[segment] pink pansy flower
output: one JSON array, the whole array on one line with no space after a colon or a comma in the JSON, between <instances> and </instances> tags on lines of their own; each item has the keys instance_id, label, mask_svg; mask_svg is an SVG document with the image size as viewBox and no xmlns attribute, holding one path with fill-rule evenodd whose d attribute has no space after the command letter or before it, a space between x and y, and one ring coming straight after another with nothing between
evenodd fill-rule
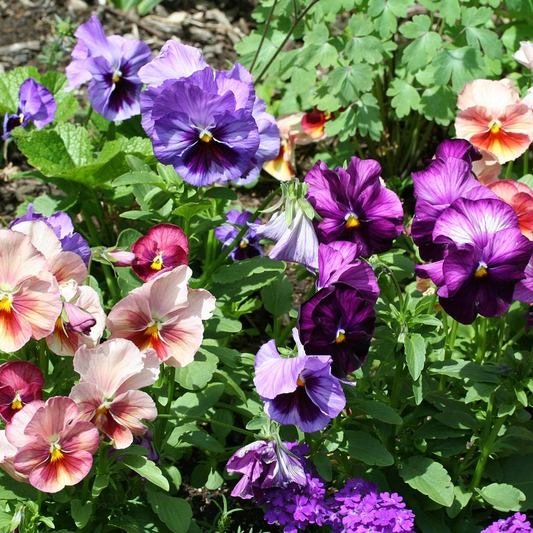
<instances>
[{"instance_id":1,"label":"pink pansy flower","mask_svg":"<svg viewBox=\"0 0 533 533\"><path fill-rule=\"evenodd\" d=\"M97 428L90 422L78 419L79 415L77 404L71 399L64 397L52 397L45 403L38 401L30 403L14 416L11 422L6 428L6 434L8 441L19 449L13 460L14 469L21 474L29 476L30 483L36 488L44 492L54 493L80 482L90 471L95 453L99 444L99 434Z\"/></svg>"},{"instance_id":2,"label":"pink pansy flower","mask_svg":"<svg viewBox=\"0 0 533 533\"><path fill-rule=\"evenodd\" d=\"M0 432L0 468L17 481L29 483L28 476L19 473L14 469L13 460L18 450L16 446L12 445L7 439L5 429Z\"/></svg>"},{"instance_id":3,"label":"pink pansy flower","mask_svg":"<svg viewBox=\"0 0 533 533\"><path fill-rule=\"evenodd\" d=\"M101 249L99 258L104 260L108 262L115 267L131 267L135 264L136 260L135 254L122 249L114 248Z\"/></svg>"},{"instance_id":4,"label":"pink pansy flower","mask_svg":"<svg viewBox=\"0 0 533 533\"><path fill-rule=\"evenodd\" d=\"M42 373L40 369L31 363L24 361L13 361L0 364L0 416L5 422L9 422L15 414L27 404L33 401L42 399L42 388L45 381Z\"/></svg>"},{"instance_id":5,"label":"pink pansy flower","mask_svg":"<svg viewBox=\"0 0 533 533\"><path fill-rule=\"evenodd\" d=\"M149 230L146 236L142 237L133 244L131 248L136 257L136 261L132 266L134 272L144 281L150 280L158 276L163 273L171 270L178 266L188 264L188 245L187 238L181 228L172 224L165 223L156 225Z\"/></svg>"},{"instance_id":6,"label":"pink pansy flower","mask_svg":"<svg viewBox=\"0 0 533 533\"><path fill-rule=\"evenodd\" d=\"M53 333L46 338L48 348L58 355L73 356L81 346L94 347L99 343L105 329L106 315L101 305L98 293L91 287L78 285L73 279L60 286L61 297L63 302L63 310L57 320Z\"/></svg>"},{"instance_id":7,"label":"pink pansy flower","mask_svg":"<svg viewBox=\"0 0 533 533\"><path fill-rule=\"evenodd\" d=\"M6 352L14 352L26 344L31 337L38 340L48 335L53 331L56 319L61 311L61 301L56 280L48 270L48 265L43 255L34 247L26 236L10 230L0 230L0 350Z\"/></svg>"},{"instance_id":8,"label":"pink pansy flower","mask_svg":"<svg viewBox=\"0 0 533 533\"><path fill-rule=\"evenodd\" d=\"M516 213L518 217L519 226L521 231L528 239L533 240L533 192L530 187L523 183L512 180L501 180L488 184L488 188L504 201L512 207Z\"/></svg>"},{"instance_id":9,"label":"pink pansy flower","mask_svg":"<svg viewBox=\"0 0 533 533\"><path fill-rule=\"evenodd\" d=\"M81 376L80 383L73 387L70 396L78 405L80 410L80 418L91 421L106 435L113 440L113 446L118 449L124 449L133 443L133 435L144 435L148 428L140 422L141 419L154 420L157 416L157 409L155 403L147 393L136 390L153 384L158 379L160 362L154 350L147 350L144 354L130 341L123 339L115 339L107 341L93 349L82 347L77 351L74 360L74 368Z\"/></svg>"},{"instance_id":10,"label":"pink pansy flower","mask_svg":"<svg viewBox=\"0 0 533 533\"><path fill-rule=\"evenodd\" d=\"M456 119L456 132L458 137L468 140L477 148L486 150L494 154L500 164L513 160L525 152L533 139L533 111L520 101L520 96L515 86L507 80L497 81L478 79L466 84L458 96L458 108L461 110Z\"/></svg>"},{"instance_id":11,"label":"pink pansy flower","mask_svg":"<svg viewBox=\"0 0 533 533\"><path fill-rule=\"evenodd\" d=\"M533 71L533 43L529 41L521 41L519 50L512 57L519 63Z\"/></svg>"},{"instance_id":12,"label":"pink pansy flower","mask_svg":"<svg viewBox=\"0 0 533 533\"><path fill-rule=\"evenodd\" d=\"M152 348L156 351L160 360L171 366L182 367L193 361L195 354L202 342L204 329L202 321L210 318L215 306L215 298L205 289L192 290L188 288L188 281L192 273L188 266L180 266L155 278L144 285L131 291L129 295L114 306L108 317L108 328L111 333L110 338L124 338L130 340L142 351Z\"/></svg>"},{"instance_id":13,"label":"pink pansy flower","mask_svg":"<svg viewBox=\"0 0 533 533\"><path fill-rule=\"evenodd\" d=\"M532 87L530 88L529 88L526 94L522 100L522 103L526 105L531 109L533 109L533 87Z\"/></svg>"},{"instance_id":14,"label":"pink pansy flower","mask_svg":"<svg viewBox=\"0 0 533 533\"><path fill-rule=\"evenodd\" d=\"M479 182L483 185L487 186L489 184L498 181L502 168L495 156L485 150L479 150L482 155L482 159L478 160L472 162L472 169Z\"/></svg>"},{"instance_id":15,"label":"pink pansy flower","mask_svg":"<svg viewBox=\"0 0 533 533\"><path fill-rule=\"evenodd\" d=\"M20 222L13 226L12 230L28 236L32 244L37 250L43 254L48 263L48 269L54 275L59 285L70 280L74 280L81 285L87 278L87 268L83 260L78 254L68 251L63 251L61 243L53 229L41 220L33 220Z\"/></svg>"}]
</instances>

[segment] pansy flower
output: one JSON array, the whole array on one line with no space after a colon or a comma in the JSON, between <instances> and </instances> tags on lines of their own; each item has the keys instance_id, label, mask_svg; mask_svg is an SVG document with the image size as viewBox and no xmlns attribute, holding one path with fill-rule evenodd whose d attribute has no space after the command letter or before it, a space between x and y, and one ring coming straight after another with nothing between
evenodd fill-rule
<instances>
[{"instance_id":1,"label":"pansy flower","mask_svg":"<svg viewBox=\"0 0 533 533\"><path fill-rule=\"evenodd\" d=\"M10 137L13 129L20 126L25 128L30 121L36 128L40 130L55 119L55 114L57 110L57 105L51 92L44 86L36 82L33 78L30 78L21 85L19 92L19 105L16 113L12 114L6 113L4 119L2 140L6 140Z\"/></svg>"},{"instance_id":2,"label":"pansy flower","mask_svg":"<svg viewBox=\"0 0 533 533\"><path fill-rule=\"evenodd\" d=\"M533 71L533 43L530 41L520 41L520 48L514 53L513 57L516 61L529 69Z\"/></svg>"},{"instance_id":3,"label":"pansy flower","mask_svg":"<svg viewBox=\"0 0 533 533\"><path fill-rule=\"evenodd\" d=\"M143 84L138 75L139 69L151 60L152 56L151 50L147 44L137 39L127 39L117 35L107 37L97 15L93 15L87 22L79 26L75 33L78 41L72 52L73 61L66 67L66 73L69 84L65 91L70 91L79 86L89 82L88 95L91 104L95 111L111 121L125 120L140 113L139 97Z\"/></svg>"},{"instance_id":4,"label":"pansy flower","mask_svg":"<svg viewBox=\"0 0 533 533\"><path fill-rule=\"evenodd\" d=\"M215 229L215 236L219 241L223 243L223 250L229 246L238 235L242 227L246 226L253 213L246 210L242 212L236 210L232 210L225 214L227 223ZM259 243L259 239L254 228L249 227L235 248L229 254L232 259L236 261L247 259L258 256L263 256L264 252L262 247Z\"/></svg>"}]
</instances>

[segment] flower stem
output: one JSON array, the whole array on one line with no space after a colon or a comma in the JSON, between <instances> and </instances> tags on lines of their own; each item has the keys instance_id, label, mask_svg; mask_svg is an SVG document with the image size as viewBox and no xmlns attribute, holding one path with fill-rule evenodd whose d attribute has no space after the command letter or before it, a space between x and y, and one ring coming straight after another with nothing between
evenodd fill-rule
<instances>
[{"instance_id":1,"label":"flower stem","mask_svg":"<svg viewBox=\"0 0 533 533\"><path fill-rule=\"evenodd\" d=\"M453 319L451 326L448 331L448 315L444 313L443 322L445 327L446 333L446 342L444 360L451 360L458 330L459 322ZM440 379L439 386L439 390L444 390L446 383L446 376L442 375Z\"/></svg>"},{"instance_id":2,"label":"flower stem","mask_svg":"<svg viewBox=\"0 0 533 533\"><path fill-rule=\"evenodd\" d=\"M158 447L160 451L162 451L170 435L165 435L168 418L170 418L170 412L175 390L175 385L176 367L167 367L165 374L165 378L167 385L167 400L162 410L162 413L157 417L161 419L157 429L157 437L156 441L159 445Z\"/></svg>"},{"instance_id":3,"label":"flower stem","mask_svg":"<svg viewBox=\"0 0 533 533\"><path fill-rule=\"evenodd\" d=\"M217 420L204 418L205 417L198 417L190 415L185 415L182 417L178 417L181 419L191 419L207 423L219 425L219 426L231 429L233 431L249 436L256 437L256 433L251 431L228 424Z\"/></svg>"},{"instance_id":4,"label":"flower stem","mask_svg":"<svg viewBox=\"0 0 533 533\"><path fill-rule=\"evenodd\" d=\"M259 44L250 67L250 72L253 73L253 71L263 45L274 14L274 12L278 2L278 0L274 0L274 2L271 9L267 20L265 24L264 30Z\"/></svg>"},{"instance_id":5,"label":"flower stem","mask_svg":"<svg viewBox=\"0 0 533 533\"><path fill-rule=\"evenodd\" d=\"M89 107L87 109L86 115L83 126L86 127L87 127L88 124L93 112L93 109L91 105L89 103Z\"/></svg>"},{"instance_id":6,"label":"flower stem","mask_svg":"<svg viewBox=\"0 0 533 533\"><path fill-rule=\"evenodd\" d=\"M485 317L479 317L479 326L476 337L477 350L476 357L476 363L482 364L486 349L487 333L487 321Z\"/></svg>"},{"instance_id":7,"label":"flower stem","mask_svg":"<svg viewBox=\"0 0 533 533\"><path fill-rule=\"evenodd\" d=\"M45 378L45 380L48 375L49 365L48 354L46 348L46 339L42 339L38 342L39 348L39 365L42 372Z\"/></svg>"},{"instance_id":8,"label":"flower stem","mask_svg":"<svg viewBox=\"0 0 533 533\"><path fill-rule=\"evenodd\" d=\"M508 164L506 171L505 179L507 180L510 179L513 167L513 165L514 161L510 161Z\"/></svg>"}]
</instances>

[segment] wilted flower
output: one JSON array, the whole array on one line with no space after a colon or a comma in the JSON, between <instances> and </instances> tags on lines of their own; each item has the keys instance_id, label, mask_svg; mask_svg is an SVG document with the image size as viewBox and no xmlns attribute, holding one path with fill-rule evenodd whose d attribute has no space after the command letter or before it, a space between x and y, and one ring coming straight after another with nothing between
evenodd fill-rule
<instances>
[{"instance_id":1,"label":"wilted flower","mask_svg":"<svg viewBox=\"0 0 533 533\"><path fill-rule=\"evenodd\" d=\"M480 533L533 533L533 528L528 520L526 515L518 512L506 519L501 519L495 522L487 528Z\"/></svg>"},{"instance_id":2,"label":"wilted flower","mask_svg":"<svg viewBox=\"0 0 533 533\"><path fill-rule=\"evenodd\" d=\"M113 446L118 449L124 449L133 443L133 435L144 435L148 429L140 419L153 420L157 417L157 408L151 397L147 393L137 390L154 383L158 377L160 360L152 349L143 353L130 341L122 339L108 340L93 349L82 347L74 355L74 369L81 377L79 383L73 387L70 396L78 405L80 412L79 418L91 421L106 435L113 440Z\"/></svg>"},{"instance_id":3,"label":"wilted flower","mask_svg":"<svg viewBox=\"0 0 533 533\"><path fill-rule=\"evenodd\" d=\"M8 230L0 230L0 350L7 352L14 352L26 344L31 337L38 340L50 334L54 330L55 322L61 311L61 301L57 284L53 276L48 270L48 265L44 257L31 243L28 237L20 233Z\"/></svg>"},{"instance_id":4,"label":"wilted flower","mask_svg":"<svg viewBox=\"0 0 533 533\"><path fill-rule=\"evenodd\" d=\"M306 483L306 479L301 459L293 454L288 454L284 449L289 443L280 444L274 441L258 440L239 449L227 462L226 470L231 473L240 473L244 475L232 491L231 495L244 499L257 498L267 489L274 487L285 487L291 483L302 485Z\"/></svg>"},{"instance_id":5,"label":"wilted flower","mask_svg":"<svg viewBox=\"0 0 533 533\"><path fill-rule=\"evenodd\" d=\"M152 227L148 232L147 235L140 238L131 246L131 250L135 255L136 259L132 266L133 271L144 281L148 281L179 266L188 264L188 243L187 238L182 229L175 225L167 223L163 223Z\"/></svg>"},{"instance_id":6,"label":"wilted flower","mask_svg":"<svg viewBox=\"0 0 533 533\"><path fill-rule=\"evenodd\" d=\"M86 240L78 233L74 232L74 227L70 218L67 213L60 211L56 212L50 216L46 216L40 213L34 212L33 203L29 203L27 213L21 217L14 220L10 225L10 229L14 229L19 224L26 221L31 221L42 220L51 228L60 241L61 245L62 251L75 253L81 257L87 266L91 255L91 250Z\"/></svg>"},{"instance_id":7,"label":"wilted flower","mask_svg":"<svg viewBox=\"0 0 533 533\"><path fill-rule=\"evenodd\" d=\"M9 442L19 449L12 462L16 471L29 477L30 483L40 491L52 493L58 492L66 486L71 486L80 482L90 471L95 453L99 444L98 430L91 422L78 420L78 408L73 400L65 397L52 397L45 403L38 400L27 405L13 417L12 421L6 428L6 435Z\"/></svg>"},{"instance_id":8,"label":"wilted flower","mask_svg":"<svg viewBox=\"0 0 533 533\"><path fill-rule=\"evenodd\" d=\"M223 243L223 250L229 246L238 235L242 227L246 226L253 213L246 210L242 212L235 210L230 210L226 215L227 224L220 226L215 229L215 236L219 241ZM232 259L236 261L264 255L263 249L259 242L255 229L249 228L235 248L229 254Z\"/></svg>"},{"instance_id":9,"label":"wilted flower","mask_svg":"<svg viewBox=\"0 0 533 533\"><path fill-rule=\"evenodd\" d=\"M141 95L141 106L143 117L143 126L152 140L156 157L165 164L172 164L185 181L198 186L221 182L234 181L238 184L250 183L256 179L263 163L276 157L280 146L278 129L274 118L267 113L265 102L256 96L250 73L237 63L231 71L217 73L206 64L201 53L197 49L172 41L167 41L160 53L153 61L141 69L140 76L149 89Z\"/></svg>"},{"instance_id":10,"label":"wilted flower","mask_svg":"<svg viewBox=\"0 0 533 533\"><path fill-rule=\"evenodd\" d=\"M147 44L137 39L126 39L117 35L107 37L97 15L93 15L87 22L79 26L75 32L78 42L72 52L73 61L66 67L66 73L69 84L65 91L70 91L79 86L89 82L88 95L91 104L95 111L111 121L125 120L140 113L139 97L143 84L138 75L139 69L151 60L152 56L151 50Z\"/></svg>"},{"instance_id":11,"label":"wilted flower","mask_svg":"<svg viewBox=\"0 0 533 533\"><path fill-rule=\"evenodd\" d=\"M27 404L33 401L42 399L42 388L45 381L41 370L33 364L26 361L10 361L0 365L0 415L5 422L10 422L13 416Z\"/></svg>"},{"instance_id":12,"label":"wilted flower","mask_svg":"<svg viewBox=\"0 0 533 533\"><path fill-rule=\"evenodd\" d=\"M469 140L476 148L486 150L494 154L500 164L513 160L525 152L533 139L533 111L520 101L520 96L515 86L507 80L498 81L478 79L466 84L459 94L457 106L460 110L456 120L456 132L458 137Z\"/></svg>"},{"instance_id":13,"label":"wilted flower","mask_svg":"<svg viewBox=\"0 0 533 533\"><path fill-rule=\"evenodd\" d=\"M533 71L533 43L529 41L520 41L520 47L518 51L512 57L519 63Z\"/></svg>"},{"instance_id":14,"label":"wilted flower","mask_svg":"<svg viewBox=\"0 0 533 533\"><path fill-rule=\"evenodd\" d=\"M403 230L403 212L402 205L397 195L379 182L381 168L378 162L373 160L363 160L352 156L347 171L340 167L335 171L330 171L324 162L318 161L305 177L305 182L309 184L308 199L323 220L315 223L319 242L324 243L343 240L358 243L362 257L368 257L373 254L385 252L392 246L392 242Z\"/></svg>"},{"instance_id":15,"label":"wilted flower","mask_svg":"<svg viewBox=\"0 0 533 533\"><path fill-rule=\"evenodd\" d=\"M293 424L306 433L324 429L332 418L337 417L346 404L344 393L338 379L332 375L331 368L332 360L330 356L307 355L298 335L298 331L294 328L293 333L298 352L298 357L284 358L279 354L274 339L262 346L256 356L254 385L265 404L264 409L270 418L282 424Z\"/></svg>"},{"instance_id":16,"label":"wilted flower","mask_svg":"<svg viewBox=\"0 0 533 533\"><path fill-rule=\"evenodd\" d=\"M150 348L155 350L160 360L171 366L179 367L184 366L193 361L194 355L202 343L204 327L202 321L210 318L215 306L215 298L207 291L202 289L192 290L188 288L188 281L192 274L190 269L183 265L152 279L142 286L131 291L129 295L114 306L108 317L108 328L111 333L110 338L124 338L130 340L142 351Z\"/></svg>"},{"instance_id":17,"label":"wilted flower","mask_svg":"<svg viewBox=\"0 0 533 533\"><path fill-rule=\"evenodd\" d=\"M301 127L304 133L310 136L315 141L323 140L326 136L325 131L325 123L332 118L330 113L319 110L316 107L314 110L304 113L301 122Z\"/></svg>"},{"instance_id":18,"label":"wilted flower","mask_svg":"<svg viewBox=\"0 0 533 533\"><path fill-rule=\"evenodd\" d=\"M447 244L443 260L416 267L417 275L430 278L439 288L437 292L440 298L440 303L446 312L463 324L471 324L478 313L488 317L500 316L507 311L513 298L513 293L518 282L525 278L524 271L533 251L533 243L521 234L516 214L511 207L498 199L467 200L459 199L444 211L437 221L433 233L433 238L436 243Z\"/></svg>"},{"instance_id":19,"label":"wilted flower","mask_svg":"<svg viewBox=\"0 0 533 533\"><path fill-rule=\"evenodd\" d=\"M16 113L12 114L6 113L4 119L2 140L7 140L11 135L12 130L19 126L26 127L29 122L33 123L37 129L41 129L54 120L57 109L57 105L52 94L48 89L31 78L28 78L21 86L19 92L19 105Z\"/></svg>"}]
</instances>

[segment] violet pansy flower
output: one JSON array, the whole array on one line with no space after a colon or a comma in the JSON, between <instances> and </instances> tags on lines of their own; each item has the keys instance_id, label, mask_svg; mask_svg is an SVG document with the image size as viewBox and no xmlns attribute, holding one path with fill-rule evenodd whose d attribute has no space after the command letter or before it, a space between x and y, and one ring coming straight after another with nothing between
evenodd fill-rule
<instances>
[{"instance_id":1,"label":"violet pansy flower","mask_svg":"<svg viewBox=\"0 0 533 533\"><path fill-rule=\"evenodd\" d=\"M16 113L12 114L6 113L4 119L2 140L6 140L10 137L13 129L19 126L26 127L31 121L36 128L40 130L55 119L55 114L57 110L57 105L52 94L48 89L31 78L21 84L19 92L19 105Z\"/></svg>"},{"instance_id":2,"label":"violet pansy flower","mask_svg":"<svg viewBox=\"0 0 533 533\"><path fill-rule=\"evenodd\" d=\"M324 429L332 418L337 417L347 403L340 382L331 372L331 357L324 355L307 356L298 335L298 331L294 328L293 333L298 352L298 357L284 358L279 354L274 339L262 346L256 356L254 385L265 404L264 409L270 418L282 424L293 424L306 433Z\"/></svg>"},{"instance_id":3,"label":"violet pansy flower","mask_svg":"<svg viewBox=\"0 0 533 533\"><path fill-rule=\"evenodd\" d=\"M433 238L436 243L447 244L443 260L416 267L417 274L421 277L430 277L437 286L441 304L445 311L462 324L471 324L479 312L482 316L492 317L499 316L506 312L511 304L517 283L525 278L524 272L532 254L533 244L520 231L516 214L512 208L499 199L486 199L476 200L458 199L444 211L437 221L433 233Z\"/></svg>"},{"instance_id":4,"label":"violet pansy flower","mask_svg":"<svg viewBox=\"0 0 533 533\"><path fill-rule=\"evenodd\" d=\"M277 156L280 148L279 132L275 119L267 113L265 102L256 96L250 73L238 63L228 72L216 72L206 64L201 53L194 48L169 40L154 60L140 70L140 77L149 89L141 95L142 125L152 140L156 157L165 164L172 164L186 182L199 186L212 184L217 181L241 184L250 183L256 179L263 164Z\"/></svg>"},{"instance_id":5,"label":"violet pansy flower","mask_svg":"<svg viewBox=\"0 0 533 533\"><path fill-rule=\"evenodd\" d=\"M223 249L227 248L239 234L241 228L247 225L253 213L246 210L242 212L236 210L232 210L225 214L228 223L221 226L215 229L215 236L219 241L223 243ZM236 261L247 259L258 256L263 256L264 252L262 247L259 243L259 239L254 228L249 228L243 236L238 244L229 254L232 259Z\"/></svg>"},{"instance_id":6,"label":"violet pansy flower","mask_svg":"<svg viewBox=\"0 0 533 533\"><path fill-rule=\"evenodd\" d=\"M346 171L340 167L333 171L329 170L325 163L319 160L306 176L305 181L309 186L307 198L323 220L321 222L315 221L318 239L322 243L344 240L356 243L360 246L362 257L368 257L375 253L385 252L392 246L392 242L403 230L403 211L401 202L396 194L382 185L380 179L381 168L378 162L373 160L362 160L353 156Z\"/></svg>"},{"instance_id":7,"label":"violet pansy flower","mask_svg":"<svg viewBox=\"0 0 533 533\"><path fill-rule=\"evenodd\" d=\"M533 532L533 528L528 520L526 515L517 512L505 519L501 519L496 521L480 533L503 533L507 532L512 533L529 533Z\"/></svg>"},{"instance_id":8,"label":"violet pansy flower","mask_svg":"<svg viewBox=\"0 0 533 533\"><path fill-rule=\"evenodd\" d=\"M140 113L139 97L143 85L138 75L139 69L151 60L152 54L148 45L137 39L127 39L117 35L107 37L97 16L93 15L87 22L79 26L75 33L78 41L72 52L73 60L66 69L66 73L69 84L65 91L70 91L79 86L89 82L88 93L89 100L94 110L110 121L124 120Z\"/></svg>"}]
</instances>

